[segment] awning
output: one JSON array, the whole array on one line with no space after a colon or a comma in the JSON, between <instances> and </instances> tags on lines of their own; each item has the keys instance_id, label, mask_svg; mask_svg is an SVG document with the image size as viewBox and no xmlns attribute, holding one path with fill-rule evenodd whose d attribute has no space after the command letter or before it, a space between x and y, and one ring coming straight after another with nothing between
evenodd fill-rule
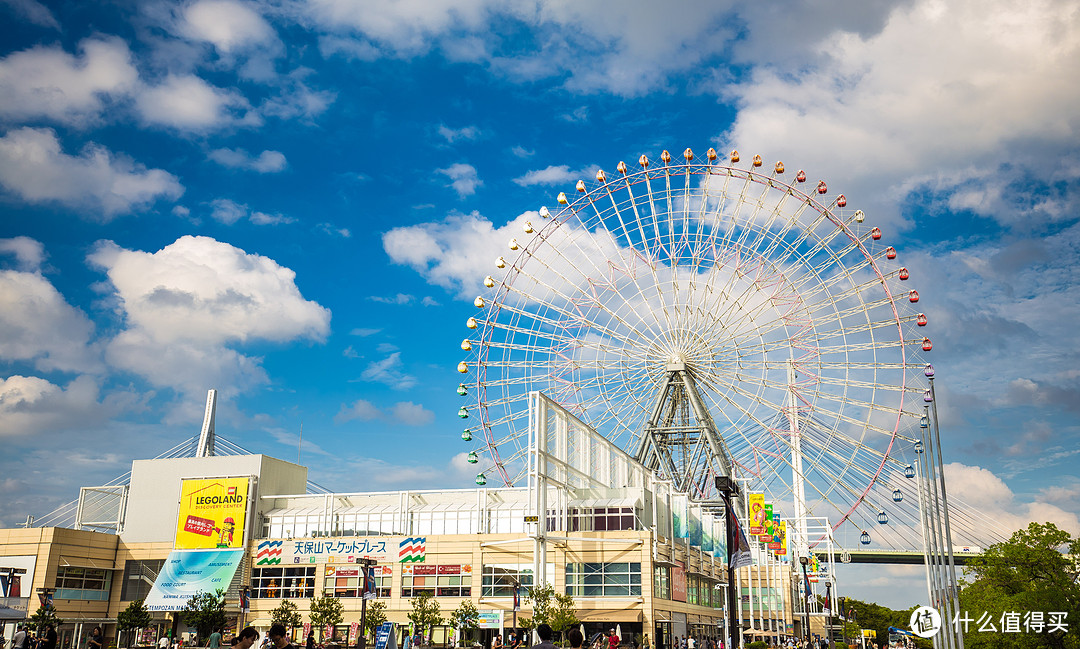
<instances>
[{"instance_id":1,"label":"awning","mask_svg":"<svg viewBox=\"0 0 1080 649\"><path fill-rule=\"evenodd\" d=\"M232 550L172 550L169 555L144 603L147 611L179 611L184 609L187 601L200 592L214 592L220 588L228 588L244 555L244 549Z\"/></svg>"},{"instance_id":2,"label":"awning","mask_svg":"<svg viewBox=\"0 0 1080 649\"><path fill-rule=\"evenodd\" d=\"M110 570L116 570L113 561L109 560L88 558L89 557L76 557L61 555L59 559L59 565L65 567L77 567Z\"/></svg>"}]
</instances>

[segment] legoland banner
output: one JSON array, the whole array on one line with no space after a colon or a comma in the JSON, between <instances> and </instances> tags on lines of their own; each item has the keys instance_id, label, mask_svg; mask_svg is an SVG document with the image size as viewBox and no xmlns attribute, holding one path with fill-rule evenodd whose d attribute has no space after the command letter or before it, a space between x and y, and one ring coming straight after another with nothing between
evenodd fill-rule
<instances>
[{"instance_id":1,"label":"legoland banner","mask_svg":"<svg viewBox=\"0 0 1080 649\"><path fill-rule=\"evenodd\" d=\"M242 548L236 550L173 550L169 555L144 603L148 611L176 611L183 610L188 600L200 592L214 593L218 588L227 590L244 555Z\"/></svg>"},{"instance_id":2,"label":"legoland banner","mask_svg":"<svg viewBox=\"0 0 1080 649\"><path fill-rule=\"evenodd\" d=\"M182 480L176 536L174 545L175 549L212 549L243 548L244 532L249 496L249 477L229 478L187 479Z\"/></svg>"}]
</instances>

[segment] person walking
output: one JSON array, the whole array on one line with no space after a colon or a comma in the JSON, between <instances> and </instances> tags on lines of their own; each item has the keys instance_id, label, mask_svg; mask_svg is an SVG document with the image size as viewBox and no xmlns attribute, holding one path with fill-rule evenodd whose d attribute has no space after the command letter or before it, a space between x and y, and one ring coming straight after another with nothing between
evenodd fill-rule
<instances>
[{"instance_id":1,"label":"person walking","mask_svg":"<svg viewBox=\"0 0 1080 649\"><path fill-rule=\"evenodd\" d=\"M568 640L572 649L581 649L585 641L584 636L578 628L572 628L567 635Z\"/></svg>"},{"instance_id":2,"label":"person walking","mask_svg":"<svg viewBox=\"0 0 1080 649\"><path fill-rule=\"evenodd\" d=\"M92 631L88 639L87 645L87 649L103 649L103 634L100 626L95 626Z\"/></svg>"},{"instance_id":3,"label":"person walking","mask_svg":"<svg viewBox=\"0 0 1080 649\"><path fill-rule=\"evenodd\" d=\"M12 640L12 649L28 649L27 644L27 633L25 625L19 625L15 634Z\"/></svg>"},{"instance_id":4,"label":"person walking","mask_svg":"<svg viewBox=\"0 0 1080 649\"><path fill-rule=\"evenodd\" d=\"M268 631L268 637L270 638L272 646L276 649L297 649L286 636L287 632L285 626L281 624L273 624Z\"/></svg>"},{"instance_id":5,"label":"person walking","mask_svg":"<svg viewBox=\"0 0 1080 649\"><path fill-rule=\"evenodd\" d=\"M616 633L613 627L609 632L607 640L608 640L608 649L618 649L620 641L619 637Z\"/></svg>"},{"instance_id":6,"label":"person walking","mask_svg":"<svg viewBox=\"0 0 1080 649\"><path fill-rule=\"evenodd\" d=\"M222 639L222 635L219 629L215 629L209 637L208 642L208 649L220 649Z\"/></svg>"}]
</instances>

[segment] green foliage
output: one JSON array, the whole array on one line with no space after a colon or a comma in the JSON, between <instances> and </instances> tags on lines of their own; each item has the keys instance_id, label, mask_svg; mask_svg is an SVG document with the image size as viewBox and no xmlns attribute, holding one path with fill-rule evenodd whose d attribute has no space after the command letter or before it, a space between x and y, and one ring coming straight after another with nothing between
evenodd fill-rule
<instances>
[{"instance_id":1,"label":"green foliage","mask_svg":"<svg viewBox=\"0 0 1080 649\"><path fill-rule=\"evenodd\" d=\"M877 643L883 646L888 640L888 628L892 626L905 629L909 626L910 616L914 608L903 610L895 610L873 603L847 597L844 605L848 611L854 609L857 613L856 622L844 626L849 638L860 636L859 628L876 630ZM833 617L833 623L839 625L839 618Z\"/></svg>"},{"instance_id":2,"label":"green foliage","mask_svg":"<svg viewBox=\"0 0 1080 649\"><path fill-rule=\"evenodd\" d=\"M223 589L218 589L213 593L201 591L187 601L184 608L181 612L185 624L196 629L198 634L198 640L200 644L215 630L224 627L227 620L225 612L225 606L226 602Z\"/></svg>"},{"instance_id":3,"label":"green foliage","mask_svg":"<svg viewBox=\"0 0 1080 649\"><path fill-rule=\"evenodd\" d=\"M995 648L1018 649L1049 647L1064 649L1080 648L1080 637L1074 626L1080 614L1080 538L1074 538L1051 523L1032 523L1025 529L1015 532L1008 541L990 546L981 557L974 557L964 570L965 580L960 593L960 610L972 619L965 634L965 646L971 649ZM1049 622L1049 612L1065 613L1065 620L1070 632L1048 631L1049 623L1039 632L1024 627L1024 615L1030 612L1044 614L1044 622ZM1019 633L1002 633L1002 618L1007 613L1019 615ZM980 626L992 624L998 632L979 631ZM985 612L988 622L979 623Z\"/></svg>"},{"instance_id":4,"label":"green foliage","mask_svg":"<svg viewBox=\"0 0 1080 649\"><path fill-rule=\"evenodd\" d=\"M747 649L767 649L767 644L763 641L753 641L746 645Z\"/></svg>"},{"instance_id":5,"label":"green foliage","mask_svg":"<svg viewBox=\"0 0 1080 649\"><path fill-rule=\"evenodd\" d=\"M335 597L325 595L311 600L309 618L313 627L319 629L320 637L327 625L336 626L342 623L343 617L343 605L340 600ZM330 638L322 638L327 641Z\"/></svg>"},{"instance_id":6,"label":"green foliage","mask_svg":"<svg viewBox=\"0 0 1080 649\"><path fill-rule=\"evenodd\" d=\"M412 612L408 614L408 618L415 626L418 633L428 638L429 644L435 626L442 625L444 621L440 613L440 605L431 595L426 593L409 600L413 608Z\"/></svg>"},{"instance_id":7,"label":"green foliage","mask_svg":"<svg viewBox=\"0 0 1080 649\"><path fill-rule=\"evenodd\" d=\"M465 634L470 630L478 627L479 610L471 600L464 600L457 609L451 612L447 621L450 627L461 631L458 639L459 645L463 643Z\"/></svg>"},{"instance_id":8,"label":"green foliage","mask_svg":"<svg viewBox=\"0 0 1080 649\"><path fill-rule=\"evenodd\" d=\"M368 603L365 616L365 622L363 632L367 635L373 635L378 626L387 621L386 610L386 603L382 601L373 600Z\"/></svg>"},{"instance_id":9,"label":"green foliage","mask_svg":"<svg viewBox=\"0 0 1080 649\"><path fill-rule=\"evenodd\" d=\"M298 611L297 607L291 600L283 600L280 605L275 608L271 611L271 624L281 624L288 628L291 627L299 627L302 623L302 617Z\"/></svg>"},{"instance_id":10,"label":"green foliage","mask_svg":"<svg viewBox=\"0 0 1080 649\"><path fill-rule=\"evenodd\" d=\"M555 632L560 634L580 624L577 618L573 597L564 593L557 593L550 584L543 584L538 586L534 586L526 597L526 601L531 603L533 617L529 620L532 626L526 627L530 629L541 623L547 623ZM524 620L522 624L524 628Z\"/></svg>"},{"instance_id":11,"label":"green foliage","mask_svg":"<svg viewBox=\"0 0 1080 649\"><path fill-rule=\"evenodd\" d=\"M56 628L63 624L63 620L56 616L56 608L52 606L46 607L39 606L36 612L27 619L32 628L41 629L47 624L51 624Z\"/></svg>"},{"instance_id":12,"label":"green foliage","mask_svg":"<svg viewBox=\"0 0 1080 649\"><path fill-rule=\"evenodd\" d=\"M124 632L144 628L150 625L152 621L152 617L149 611L145 607L143 598L131 602L125 610L118 612L117 619L117 627L119 631ZM128 641L127 645L130 646L136 634L128 634Z\"/></svg>"}]
</instances>

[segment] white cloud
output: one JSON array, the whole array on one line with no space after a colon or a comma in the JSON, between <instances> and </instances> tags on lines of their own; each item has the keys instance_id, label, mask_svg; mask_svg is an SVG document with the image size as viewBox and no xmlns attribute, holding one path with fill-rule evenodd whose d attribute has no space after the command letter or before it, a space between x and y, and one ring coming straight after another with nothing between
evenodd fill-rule
<instances>
[{"instance_id":1,"label":"white cloud","mask_svg":"<svg viewBox=\"0 0 1080 649\"><path fill-rule=\"evenodd\" d=\"M71 156L62 152L59 140L53 130L24 127L10 131L0 139L0 185L29 203L56 203L94 214L106 222L118 215L143 209L160 199L177 199L185 191L176 177L160 169L148 169L95 144L88 144L79 156Z\"/></svg>"},{"instance_id":2,"label":"white cloud","mask_svg":"<svg viewBox=\"0 0 1080 649\"><path fill-rule=\"evenodd\" d=\"M1051 502L1045 493L1036 494L1033 500L1026 501L1018 497L1000 478L987 469L953 462L944 466L949 499L954 498L965 503L970 511L978 512L986 525L992 525L1000 529L999 535L1007 538L1015 531L1026 527L1031 522L1051 522L1074 535L1080 534L1080 520L1076 511L1068 511ZM966 542L953 536L956 543L962 544Z\"/></svg>"},{"instance_id":3,"label":"white cloud","mask_svg":"<svg viewBox=\"0 0 1080 649\"><path fill-rule=\"evenodd\" d=\"M468 215L451 215L442 221L395 228L383 234L383 248L395 263L410 266L422 274L429 282L458 292L463 296L479 289L482 278L493 270L496 257L504 253L508 241L522 232L522 224L529 219L539 222L540 218L536 213L527 212L497 230L490 221L474 212Z\"/></svg>"},{"instance_id":4,"label":"white cloud","mask_svg":"<svg viewBox=\"0 0 1080 649\"><path fill-rule=\"evenodd\" d=\"M400 352L393 352L381 361L372 361L362 372L361 379L365 381L381 383L395 389L401 390L413 387L417 382L416 378L401 372L402 364Z\"/></svg>"},{"instance_id":5,"label":"white cloud","mask_svg":"<svg viewBox=\"0 0 1080 649\"><path fill-rule=\"evenodd\" d=\"M35 272L39 270L45 258L44 246L40 242L25 236L18 236L12 238L0 239L0 254L10 254L15 257L19 270L29 272Z\"/></svg>"},{"instance_id":6,"label":"white cloud","mask_svg":"<svg viewBox=\"0 0 1080 649\"><path fill-rule=\"evenodd\" d=\"M364 421L369 421L379 418L381 414L377 407L369 401L360 399L348 406L342 405L341 409L334 419L335 423L343 423L349 421L358 419Z\"/></svg>"},{"instance_id":7,"label":"white cloud","mask_svg":"<svg viewBox=\"0 0 1080 649\"><path fill-rule=\"evenodd\" d=\"M439 135L443 137L448 143L452 144L458 141L469 141L476 140L481 134L480 128L473 126L468 126L457 129L450 128L445 125L440 125L438 129Z\"/></svg>"},{"instance_id":8,"label":"white cloud","mask_svg":"<svg viewBox=\"0 0 1080 649\"><path fill-rule=\"evenodd\" d=\"M124 249L111 242L100 243L88 260L105 270L116 293L118 307L128 328L108 343L107 358L113 365L148 378L152 383L196 394L212 386L229 386L225 391L233 393L266 380L258 359L242 355L228 345L257 340L283 343L301 339L323 341L329 332L330 311L303 298L295 282L295 273L268 258L250 253L207 237L186 236L154 253Z\"/></svg>"},{"instance_id":9,"label":"white cloud","mask_svg":"<svg viewBox=\"0 0 1080 649\"><path fill-rule=\"evenodd\" d=\"M516 145L511 149L511 153L517 157L521 158L525 158L530 157L535 154L535 150L530 150L520 145Z\"/></svg>"},{"instance_id":10,"label":"white cloud","mask_svg":"<svg viewBox=\"0 0 1080 649\"><path fill-rule=\"evenodd\" d=\"M40 26L60 30L60 25L50 10L42 4L36 0L3 0L3 2L13 9L18 15L24 18L31 23Z\"/></svg>"},{"instance_id":11,"label":"white cloud","mask_svg":"<svg viewBox=\"0 0 1080 649\"><path fill-rule=\"evenodd\" d=\"M38 371L86 372L101 369L97 354L90 344L94 331L93 325L83 312L69 305L52 284L37 272L0 271L0 360L32 362Z\"/></svg>"},{"instance_id":12,"label":"white cloud","mask_svg":"<svg viewBox=\"0 0 1080 649\"><path fill-rule=\"evenodd\" d=\"M391 409L389 414L392 420L405 425L414 426L422 426L434 422L435 416L433 412L425 408L420 404L416 404L410 401L396 403Z\"/></svg>"},{"instance_id":13,"label":"white cloud","mask_svg":"<svg viewBox=\"0 0 1080 649\"><path fill-rule=\"evenodd\" d=\"M367 337L379 333L382 329L366 328L355 328L350 331L350 335L361 337Z\"/></svg>"},{"instance_id":14,"label":"white cloud","mask_svg":"<svg viewBox=\"0 0 1080 649\"><path fill-rule=\"evenodd\" d=\"M470 195L474 194L478 186L482 185L482 181L478 177L477 170L471 165L464 163L456 163L447 168L437 169L436 172L446 176L451 180L450 186L463 198Z\"/></svg>"},{"instance_id":15,"label":"white cloud","mask_svg":"<svg viewBox=\"0 0 1080 649\"><path fill-rule=\"evenodd\" d=\"M268 22L249 4L230 0L198 0L183 9L183 32L191 38L210 42L220 53L227 53L255 46L265 46L277 41L276 34Z\"/></svg>"},{"instance_id":16,"label":"white cloud","mask_svg":"<svg viewBox=\"0 0 1080 649\"><path fill-rule=\"evenodd\" d=\"M26 436L48 432L77 425L86 427L110 414L98 401L98 386L94 380L85 376L77 378L64 387L59 386L41 378L29 376L15 375L0 379L0 437Z\"/></svg>"},{"instance_id":17,"label":"white cloud","mask_svg":"<svg viewBox=\"0 0 1080 649\"><path fill-rule=\"evenodd\" d=\"M578 170L572 171L568 165L552 165L542 169L530 171L512 181L521 186L550 185L573 183L580 179L587 179L591 182L599 167L595 165Z\"/></svg>"},{"instance_id":18,"label":"white cloud","mask_svg":"<svg viewBox=\"0 0 1080 649\"><path fill-rule=\"evenodd\" d=\"M286 168L287 162L285 156L280 152L266 149L257 156L253 156L243 149L234 149L222 148L211 151L207 156L213 161L223 166L233 168L251 170L261 173L274 173L282 171Z\"/></svg>"},{"instance_id":19,"label":"white cloud","mask_svg":"<svg viewBox=\"0 0 1080 649\"><path fill-rule=\"evenodd\" d=\"M335 423L339 424L354 420L369 421L383 419L393 423L411 426L421 426L429 424L434 421L434 413L418 404L408 401L396 403L384 411L368 401L360 399L349 405L342 404L340 411L334 418Z\"/></svg>"},{"instance_id":20,"label":"white cloud","mask_svg":"<svg viewBox=\"0 0 1080 649\"><path fill-rule=\"evenodd\" d=\"M81 126L98 121L110 100L126 97L134 88L139 78L127 46L117 38L83 40L79 46L82 57L77 58L58 48L38 47L11 54L0 61L0 95L5 98L0 104L0 116L16 120L43 118L70 125Z\"/></svg>"},{"instance_id":21,"label":"white cloud","mask_svg":"<svg viewBox=\"0 0 1080 649\"><path fill-rule=\"evenodd\" d=\"M229 199L216 199L210 202L211 210L211 217L218 221L227 225L232 225L241 219L245 218L255 225L276 225L292 223L297 219L278 214L273 215L251 210L246 204L241 204Z\"/></svg>"},{"instance_id":22,"label":"white cloud","mask_svg":"<svg viewBox=\"0 0 1080 649\"><path fill-rule=\"evenodd\" d=\"M392 297L370 296L369 299L375 302L396 305L406 305L415 301L415 297L412 295L399 293Z\"/></svg>"},{"instance_id":23,"label":"white cloud","mask_svg":"<svg viewBox=\"0 0 1080 649\"><path fill-rule=\"evenodd\" d=\"M1035 194L1039 183L1024 182L1024 169L1041 176L1047 157L1055 158L1080 129L1080 114L1070 108L1080 102L1080 87L1070 81L1080 75L1080 41L1075 20L1062 22L1067 4L1051 1L1026 3L925 0L896 6L879 32L865 35L840 31L819 39L804 72L793 74L786 67L757 66L746 80L724 90L740 109L734 124L723 137L726 146L749 147L771 160L783 159L792 170L803 166L811 177L844 181L832 190L844 192L877 221L898 221L897 205L912 189L962 193L951 198L954 207L964 207L1008 223L1035 216L1061 218L1069 211L1043 207ZM1017 209L1003 209L1000 190L1007 187ZM1048 172L1077 179L1078 171L1057 168Z\"/></svg>"},{"instance_id":24,"label":"white cloud","mask_svg":"<svg viewBox=\"0 0 1080 649\"><path fill-rule=\"evenodd\" d=\"M169 75L160 84L142 89L136 97L135 106L145 124L187 131L203 131L214 130L238 124L258 125L260 120L257 114L251 110L248 102L237 90L217 88L195 75Z\"/></svg>"}]
</instances>

